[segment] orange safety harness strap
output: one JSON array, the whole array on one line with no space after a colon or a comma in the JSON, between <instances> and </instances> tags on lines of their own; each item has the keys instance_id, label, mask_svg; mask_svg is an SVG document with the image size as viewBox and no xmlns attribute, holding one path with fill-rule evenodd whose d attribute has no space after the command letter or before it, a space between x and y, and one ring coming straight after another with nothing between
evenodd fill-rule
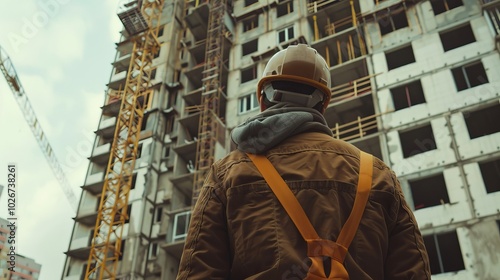
<instances>
[{"instance_id":1,"label":"orange safety harness strap","mask_svg":"<svg viewBox=\"0 0 500 280\"><path fill-rule=\"evenodd\" d=\"M308 250L307 254L312 262L311 266L305 280L336 279L349 279L347 272L343 266L343 262L349 246L354 237L365 208L368 199L372 181L373 163L373 157L365 152L361 151L360 156L360 169L356 195L352 211L340 233L337 242L323 239L319 237L300 204L288 186L269 160L265 156L261 155L247 154L255 165L278 199L308 245ZM324 270L323 261L323 256L331 257L331 266L330 275L327 277Z\"/></svg>"}]
</instances>

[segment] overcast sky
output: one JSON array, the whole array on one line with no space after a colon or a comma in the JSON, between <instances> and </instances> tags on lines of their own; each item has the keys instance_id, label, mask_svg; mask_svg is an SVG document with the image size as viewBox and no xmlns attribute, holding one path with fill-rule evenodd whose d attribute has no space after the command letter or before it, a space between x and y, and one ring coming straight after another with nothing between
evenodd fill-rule
<instances>
[{"instance_id":1,"label":"overcast sky","mask_svg":"<svg viewBox=\"0 0 500 280\"><path fill-rule=\"evenodd\" d=\"M42 127L69 181L75 195L79 200L88 164L87 158L91 151L104 97L104 91L110 75L112 62L115 54L115 44L119 39L121 24L116 14L118 0L97 1L53 0L0 0L0 44L10 57L17 71L18 76ZM2 74L0 76L0 184L7 186L7 163L17 164L17 214L18 220L17 253L32 258L43 266L39 280L52 280L61 278L65 257L63 252L68 249L75 213L54 176L19 108ZM0 217L7 218L7 191L5 187L0 199Z\"/></svg>"}]
</instances>

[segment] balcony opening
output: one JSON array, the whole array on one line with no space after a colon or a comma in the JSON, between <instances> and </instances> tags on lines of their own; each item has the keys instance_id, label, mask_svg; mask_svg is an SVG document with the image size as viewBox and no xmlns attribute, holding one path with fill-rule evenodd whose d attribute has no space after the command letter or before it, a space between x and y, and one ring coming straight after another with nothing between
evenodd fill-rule
<instances>
[{"instance_id":1,"label":"balcony opening","mask_svg":"<svg viewBox=\"0 0 500 280\"><path fill-rule=\"evenodd\" d=\"M156 68L152 70L150 76L150 80L154 80L156 76L157 70L157 68Z\"/></svg>"},{"instance_id":2,"label":"balcony opening","mask_svg":"<svg viewBox=\"0 0 500 280\"><path fill-rule=\"evenodd\" d=\"M385 54L388 67L388 71L408 64L412 63L416 61L415 59L413 50L411 45L407 46L393 51L387 52Z\"/></svg>"},{"instance_id":3,"label":"balcony opening","mask_svg":"<svg viewBox=\"0 0 500 280\"><path fill-rule=\"evenodd\" d=\"M422 86L420 80L418 80L407 84L390 89L391 94L394 105L396 111L410 107L419 104L426 103L426 102Z\"/></svg>"},{"instance_id":4,"label":"balcony opening","mask_svg":"<svg viewBox=\"0 0 500 280\"><path fill-rule=\"evenodd\" d=\"M464 117L469 134L471 140L480 137L500 132L500 104L496 104L487 108L470 112L464 112Z\"/></svg>"},{"instance_id":5,"label":"balcony opening","mask_svg":"<svg viewBox=\"0 0 500 280\"><path fill-rule=\"evenodd\" d=\"M116 75L120 73L124 72L128 70L128 66L123 66L118 64L115 66L114 73Z\"/></svg>"},{"instance_id":6,"label":"balcony opening","mask_svg":"<svg viewBox=\"0 0 500 280\"><path fill-rule=\"evenodd\" d=\"M374 109L373 100L371 95L366 94L349 101L327 109L324 115L328 125L331 128L335 138L347 141L365 137L374 134L378 132L378 127L376 119L376 115Z\"/></svg>"},{"instance_id":7,"label":"balcony opening","mask_svg":"<svg viewBox=\"0 0 500 280\"><path fill-rule=\"evenodd\" d=\"M427 123L427 125L414 129L406 131L399 132L400 141L403 151L404 159L418 154L437 149L433 132L431 125Z\"/></svg>"},{"instance_id":8,"label":"balcony opening","mask_svg":"<svg viewBox=\"0 0 500 280\"><path fill-rule=\"evenodd\" d=\"M434 206L450 203L445 181L442 172L440 174L425 178L409 181L409 183L413 199L415 210L421 209Z\"/></svg>"},{"instance_id":9,"label":"balcony opening","mask_svg":"<svg viewBox=\"0 0 500 280\"><path fill-rule=\"evenodd\" d=\"M493 28L494 32L497 36L500 35L500 7L496 7L492 6L492 7L485 9L485 11L488 15L487 20L488 18L491 25ZM483 3L491 2L490 0L482 0L485 2Z\"/></svg>"},{"instance_id":10,"label":"balcony opening","mask_svg":"<svg viewBox=\"0 0 500 280\"><path fill-rule=\"evenodd\" d=\"M251 67L241 70L241 83L244 83L253 80L257 78L257 69L256 65L252 65Z\"/></svg>"},{"instance_id":11,"label":"balcony opening","mask_svg":"<svg viewBox=\"0 0 500 280\"><path fill-rule=\"evenodd\" d=\"M282 4L278 4L277 7L277 16L278 18L284 16L293 12L294 11L293 6L293 1L290 1Z\"/></svg>"},{"instance_id":12,"label":"balcony opening","mask_svg":"<svg viewBox=\"0 0 500 280\"><path fill-rule=\"evenodd\" d=\"M160 48L158 51L154 53L153 58L158 58L160 55L160 51L161 53Z\"/></svg>"},{"instance_id":13,"label":"balcony opening","mask_svg":"<svg viewBox=\"0 0 500 280\"><path fill-rule=\"evenodd\" d=\"M139 143L137 148L136 159L139 159L141 156L143 145L143 143ZM126 156L127 158L131 159L132 157L132 153L131 148L130 150Z\"/></svg>"},{"instance_id":14,"label":"balcony opening","mask_svg":"<svg viewBox=\"0 0 500 280\"><path fill-rule=\"evenodd\" d=\"M168 158L170 155L171 146L169 145L170 146L166 146L164 149L164 158Z\"/></svg>"},{"instance_id":15,"label":"balcony opening","mask_svg":"<svg viewBox=\"0 0 500 280\"><path fill-rule=\"evenodd\" d=\"M155 215L155 223L160 223L162 221L163 217L163 207L160 206L156 208Z\"/></svg>"},{"instance_id":16,"label":"balcony opening","mask_svg":"<svg viewBox=\"0 0 500 280\"><path fill-rule=\"evenodd\" d=\"M381 35L384 35L405 27L408 27L408 21L406 13L406 10L405 10L401 8L397 11L393 11L388 15L378 20L378 24L380 29Z\"/></svg>"},{"instance_id":17,"label":"balcony opening","mask_svg":"<svg viewBox=\"0 0 500 280\"><path fill-rule=\"evenodd\" d=\"M69 260L69 264L68 264L66 272L65 277L68 277L70 275L72 266L74 265L74 261L75 260L71 259ZM8 275L4 275L5 278Z\"/></svg>"},{"instance_id":18,"label":"balcony opening","mask_svg":"<svg viewBox=\"0 0 500 280\"><path fill-rule=\"evenodd\" d=\"M87 263L85 263L82 268L82 273L80 279L81 280L85 280L86 273L87 269Z\"/></svg>"},{"instance_id":19,"label":"balcony opening","mask_svg":"<svg viewBox=\"0 0 500 280\"><path fill-rule=\"evenodd\" d=\"M147 126L147 122L150 115L151 114L147 113L143 115L143 117L141 125L141 131L142 131L146 130Z\"/></svg>"},{"instance_id":20,"label":"balcony opening","mask_svg":"<svg viewBox=\"0 0 500 280\"><path fill-rule=\"evenodd\" d=\"M468 24L461 27L451 30L440 33L440 38L445 52L474 42L476 41L475 37L470 24Z\"/></svg>"},{"instance_id":21,"label":"balcony opening","mask_svg":"<svg viewBox=\"0 0 500 280\"><path fill-rule=\"evenodd\" d=\"M253 16L251 17L246 19L242 21L243 27L243 32L246 32L253 29L258 27L258 16Z\"/></svg>"},{"instance_id":22,"label":"balcony opening","mask_svg":"<svg viewBox=\"0 0 500 280\"><path fill-rule=\"evenodd\" d=\"M465 269L461 249L456 231L451 231L451 232L434 235L423 236L424 242L429 258L432 275L463 270Z\"/></svg>"},{"instance_id":23,"label":"balcony opening","mask_svg":"<svg viewBox=\"0 0 500 280\"><path fill-rule=\"evenodd\" d=\"M453 9L464 5L462 1L463 0L431 0L430 2L432 6L435 15L437 15L448 11Z\"/></svg>"},{"instance_id":24,"label":"balcony opening","mask_svg":"<svg viewBox=\"0 0 500 280\"><path fill-rule=\"evenodd\" d=\"M178 90L171 90L173 91L169 91L168 96L168 101L166 109L173 107L175 107L177 103L178 95Z\"/></svg>"},{"instance_id":25,"label":"balcony opening","mask_svg":"<svg viewBox=\"0 0 500 280\"><path fill-rule=\"evenodd\" d=\"M158 242L152 242L151 244L150 242L149 254L148 259L155 259L158 255L159 251L159 247Z\"/></svg>"},{"instance_id":26,"label":"balcony opening","mask_svg":"<svg viewBox=\"0 0 500 280\"><path fill-rule=\"evenodd\" d=\"M130 203L127 207L126 218L124 222L126 224L128 224L130 220L131 212L132 205ZM119 214L118 213L116 218L115 216L115 219L118 219L118 215L122 215L121 210Z\"/></svg>"},{"instance_id":27,"label":"balcony opening","mask_svg":"<svg viewBox=\"0 0 500 280\"><path fill-rule=\"evenodd\" d=\"M99 195L96 199L96 203L97 201L95 211L98 211L99 209L100 204L101 200L101 195Z\"/></svg>"},{"instance_id":28,"label":"balcony opening","mask_svg":"<svg viewBox=\"0 0 500 280\"><path fill-rule=\"evenodd\" d=\"M487 193L491 193L500 191L500 159L496 159L496 160L479 163L480 170Z\"/></svg>"},{"instance_id":29,"label":"balcony opening","mask_svg":"<svg viewBox=\"0 0 500 280\"><path fill-rule=\"evenodd\" d=\"M246 43L242 44L242 54L243 56L256 52L258 49L258 39L259 38L255 39Z\"/></svg>"},{"instance_id":30,"label":"balcony opening","mask_svg":"<svg viewBox=\"0 0 500 280\"><path fill-rule=\"evenodd\" d=\"M165 121L165 134L169 134L172 133L174 127L175 121L175 115L170 115L172 116L168 116Z\"/></svg>"},{"instance_id":31,"label":"balcony opening","mask_svg":"<svg viewBox=\"0 0 500 280\"><path fill-rule=\"evenodd\" d=\"M101 146L106 144L111 143L113 142L114 136L113 134L109 135L103 135L99 136L98 146Z\"/></svg>"},{"instance_id":32,"label":"balcony opening","mask_svg":"<svg viewBox=\"0 0 500 280\"><path fill-rule=\"evenodd\" d=\"M125 249L126 241L124 238L122 241L121 239L121 246L118 260L120 261L122 260L125 253Z\"/></svg>"},{"instance_id":33,"label":"balcony opening","mask_svg":"<svg viewBox=\"0 0 500 280\"><path fill-rule=\"evenodd\" d=\"M92 246L94 235L95 230L93 228L90 232L89 238L87 244L88 247Z\"/></svg>"},{"instance_id":34,"label":"balcony opening","mask_svg":"<svg viewBox=\"0 0 500 280\"><path fill-rule=\"evenodd\" d=\"M132 175L131 186L130 184L130 189L135 189L136 182L137 178L137 173L136 173Z\"/></svg>"},{"instance_id":35,"label":"balcony opening","mask_svg":"<svg viewBox=\"0 0 500 280\"><path fill-rule=\"evenodd\" d=\"M483 84L489 83L484 67L481 61L475 63L458 67L451 70L457 89L457 91L461 91L467 89Z\"/></svg>"}]
</instances>

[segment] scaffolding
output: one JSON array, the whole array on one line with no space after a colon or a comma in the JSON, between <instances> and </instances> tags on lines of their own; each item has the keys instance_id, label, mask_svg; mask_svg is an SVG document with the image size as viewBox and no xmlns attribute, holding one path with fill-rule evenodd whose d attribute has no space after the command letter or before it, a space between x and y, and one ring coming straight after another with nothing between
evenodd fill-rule
<instances>
[{"instance_id":1,"label":"scaffolding","mask_svg":"<svg viewBox=\"0 0 500 280\"><path fill-rule=\"evenodd\" d=\"M223 21L226 9L226 0L215 0L209 2L210 8L205 54L205 61L203 73L203 90L201 98L201 107L199 125L196 160L192 199L192 206L195 205L205 178L214 160L216 142L218 137L218 132L220 103L220 99L222 92L221 80L224 63L223 58L224 50L225 28Z\"/></svg>"},{"instance_id":2,"label":"scaffolding","mask_svg":"<svg viewBox=\"0 0 500 280\"><path fill-rule=\"evenodd\" d=\"M138 145L144 113L149 104L153 91L151 83L152 68L152 61L160 48L158 36L164 0L148 1L143 2L139 1L129 1L123 5L125 10L119 13L118 15L134 44L124 89L120 93L114 92L113 99L118 97L122 100L116 122L116 126L100 202L86 271L84 279L116 279L119 261L122 255L122 236L125 223L129 216L127 212L128 202L138 150Z\"/></svg>"}]
</instances>

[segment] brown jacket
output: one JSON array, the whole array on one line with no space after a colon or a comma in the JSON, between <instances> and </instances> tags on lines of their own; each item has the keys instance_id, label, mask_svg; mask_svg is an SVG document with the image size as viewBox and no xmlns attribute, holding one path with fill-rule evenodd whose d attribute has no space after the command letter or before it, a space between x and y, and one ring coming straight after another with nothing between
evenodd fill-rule
<instances>
[{"instance_id":1,"label":"brown jacket","mask_svg":"<svg viewBox=\"0 0 500 280\"><path fill-rule=\"evenodd\" d=\"M193 213L177 279L303 279L308 271L309 264L305 242L271 190L248 157L240 151L234 151L213 166L206 180ZM294 136L267 152L267 156L295 194L320 237L332 240L336 239L352 208L358 176L359 162L359 151L356 147L322 133L309 132ZM430 279L429 261L422 238L413 215L406 203L396 176L381 160L374 159L372 191L355 238L351 244L344 264L352 280L371 279Z\"/></svg>"}]
</instances>

